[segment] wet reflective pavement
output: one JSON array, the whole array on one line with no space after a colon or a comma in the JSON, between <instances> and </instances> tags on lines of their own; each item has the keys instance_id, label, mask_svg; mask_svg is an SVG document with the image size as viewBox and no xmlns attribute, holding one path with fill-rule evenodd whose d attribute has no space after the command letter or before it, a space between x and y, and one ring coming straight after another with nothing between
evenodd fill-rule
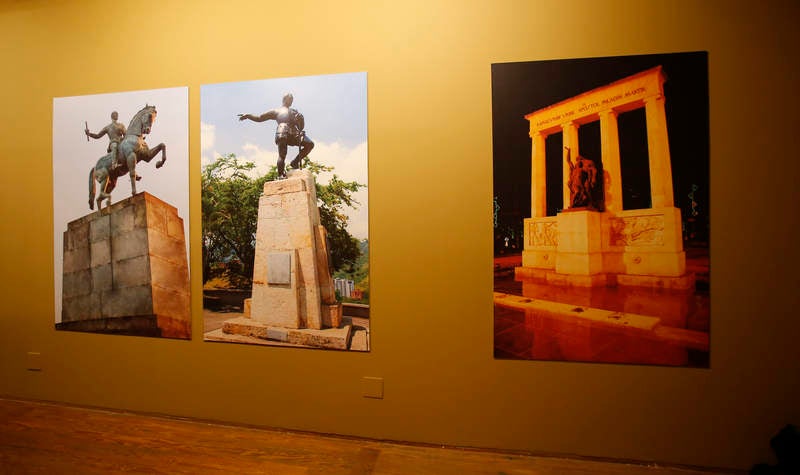
<instances>
[{"instance_id":1,"label":"wet reflective pavement","mask_svg":"<svg viewBox=\"0 0 800 475\"><path fill-rule=\"evenodd\" d=\"M494 305L494 354L496 358L641 364L700 367L709 368L709 352L689 348L673 341L667 341L652 332L645 332L629 328L612 327L591 322L574 315L512 309ZM710 329L708 283L708 253L695 250L687 253L687 267L697 274L699 291L684 291L632 287L596 288L562 287L534 281L519 282L514 280L513 267L519 265L517 256L502 257L495 260L495 291L533 299L660 318L660 329L669 331L673 329L690 330L691 334L707 337Z\"/></svg>"}]
</instances>

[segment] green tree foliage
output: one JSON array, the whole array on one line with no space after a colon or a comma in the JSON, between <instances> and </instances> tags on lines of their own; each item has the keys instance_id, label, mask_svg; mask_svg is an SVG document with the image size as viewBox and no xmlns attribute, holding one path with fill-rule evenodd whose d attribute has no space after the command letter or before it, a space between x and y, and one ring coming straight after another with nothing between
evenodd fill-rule
<instances>
[{"instance_id":1,"label":"green tree foliage","mask_svg":"<svg viewBox=\"0 0 800 475\"><path fill-rule=\"evenodd\" d=\"M351 301L361 303L369 303L369 241L365 239L358 243L360 254L352 266L337 271L333 277L351 280L355 283L355 288L363 292L363 297L360 299L341 299L345 301Z\"/></svg>"},{"instance_id":2,"label":"green tree foliage","mask_svg":"<svg viewBox=\"0 0 800 475\"><path fill-rule=\"evenodd\" d=\"M251 162L242 162L233 154L219 156L216 161L204 167L202 173L203 270L203 280L223 276L229 279L232 286L243 288L250 286L252 282L259 197L263 190L264 182L277 179L277 170L274 165L265 176L254 176L255 165ZM334 174L328 185L316 185L317 196L321 222L329 235L331 254L331 264L334 269L352 269L360 254L358 241L347 232L348 217L344 213L344 208L359 206L351 195L364 185L354 182L345 182ZM321 172L332 172L332 168L314 162L306 158L303 165L317 177Z\"/></svg>"},{"instance_id":3,"label":"green tree foliage","mask_svg":"<svg viewBox=\"0 0 800 475\"><path fill-rule=\"evenodd\" d=\"M242 162L233 154L221 156L214 162L203 168L202 177L201 194L203 233L203 280L223 275L229 278L234 287L249 286L252 277L255 252L255 240L258 206L258 202L266 177L253 178L250 173L256 166L250 162Z\"/></svg>"}]
</instances>

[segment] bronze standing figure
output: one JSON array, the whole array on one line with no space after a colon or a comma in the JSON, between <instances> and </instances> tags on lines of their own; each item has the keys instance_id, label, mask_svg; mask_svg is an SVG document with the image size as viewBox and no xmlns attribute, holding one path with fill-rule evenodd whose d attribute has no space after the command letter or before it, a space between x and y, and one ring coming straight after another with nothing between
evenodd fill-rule
<instances>
[{"instance_id":1,"label":"bronze standing figure","mask_svg":"<svg viewBox=\"0 0 800 475\"><path fill-rule=\"evenodd\" d=\"M285 161L289 146L299 146L299 151L296 157L291 161L290 165L294 170L302 167L302 159L306 157L314 147L314 143L304 130L305 125L303 115L291 106L293 102L293 96L290 92L283 96L281 107L270 110L260 115L242 114L238 115L240 121L249 120L256 122L263 122L269 120L275 120L277 124L275 135L275 142L278 147L279 156L277 164L279 178L286 178Z\"/></svg>"},{"instance_id":2,"label":"bronze standing figure","mask_svg":"<svg viewBox=\"0 0 800 475\"><path fill-rule=\"evenodd\" d=\"M569 179L567 184L570 191L570 208L580 208L601 209L602 205L594 199L598 172L597 168L592 160L579 155L573 163L570 157L570 148L565 146L566 153L566 159L570 169Z\"/></svg>"}]
</instances>

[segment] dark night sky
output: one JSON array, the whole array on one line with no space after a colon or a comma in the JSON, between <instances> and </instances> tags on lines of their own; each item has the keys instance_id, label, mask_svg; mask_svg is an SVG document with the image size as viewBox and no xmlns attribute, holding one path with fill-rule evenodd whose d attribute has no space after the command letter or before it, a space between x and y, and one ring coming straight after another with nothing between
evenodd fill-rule
<instances>
[{"instance_id":1,"label":"dark night sky","mask_svg":"<svg viewBox=\"0 0 800 475\"><path fill-rule=\"evenodd\" d=\"M493 147L494 193L500 205L500 221L521 226L521 218L530 217L531 142L526 114L661 64L667 78L664 87L666 99L665 103L673 177L675 206L681 208L685 218L690 205L687 196L693 183L699 186L694 198L699 204L700 218L707 221L709 174L708 73L706 52L682 53L492 64ZM643 108L635 112L620 115L620 139L623 173L623 183L626 209L646 206L649 193L646 163L647 150ZM579 132L582 155L599 161L599 127L596 122L582 126ZM555 170L560 175L560 134L548 140L548 183L556 180L549 177ZM548 185L548 214L553 214L555 210L551 197L561 194L559 185ZM644 176L644 182L635 178Z\"/></svg>"}]
</instances>

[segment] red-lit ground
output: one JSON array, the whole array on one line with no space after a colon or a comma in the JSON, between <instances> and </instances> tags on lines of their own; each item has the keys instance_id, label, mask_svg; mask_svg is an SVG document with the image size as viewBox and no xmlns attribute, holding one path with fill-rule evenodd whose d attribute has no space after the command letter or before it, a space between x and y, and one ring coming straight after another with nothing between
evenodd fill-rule
<instances>
[{"instance_id":1,"label":"red-lit ground","mask_svg":"<svg viewBox=\"0 0 800 475\"><path fill-rule=\"evenodd\" d=\"M496 306L494 312L494 353L496 358L598 362L708 367L709 352L689 349L662 341L650 334L593 324L579 318L556 317ZM591 289L558 287L540 283L515 281L513 269L521 264L521 255L501 256L495 258L495 291L537 299L635 314L659 317L663 326L709 333L709 261L707 249L689 248L687 252L687 269L697 275L697 291L683 292L635 288L609 288Z\"/></svg>"}]
</instances>

